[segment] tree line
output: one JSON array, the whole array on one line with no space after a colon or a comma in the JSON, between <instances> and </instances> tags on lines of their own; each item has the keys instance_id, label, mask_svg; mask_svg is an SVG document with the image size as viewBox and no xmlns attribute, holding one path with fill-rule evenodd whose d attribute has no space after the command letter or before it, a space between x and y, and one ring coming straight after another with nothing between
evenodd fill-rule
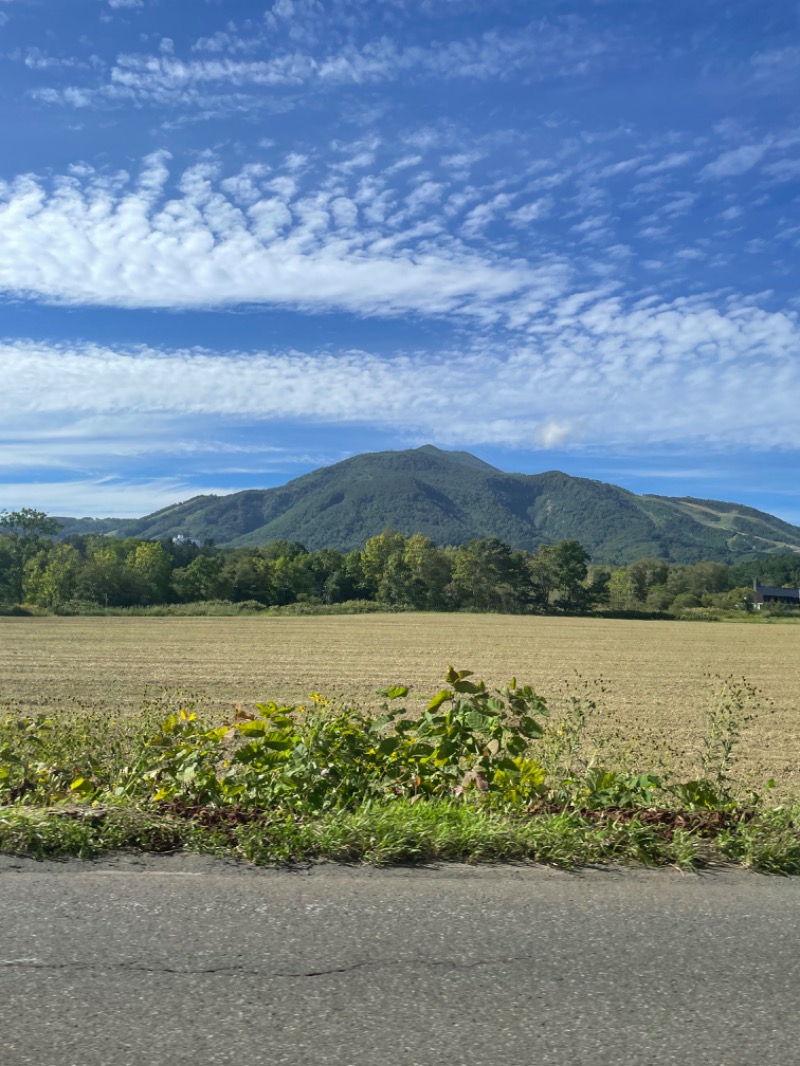
<instances>
[{"instance_id":1,"label":"tree line","mask_svg":"<svg viewBox=\"0 0 800 1066\"><path fill-rule=\"evenodd\" d=\"M751 608L754 576L769 584L796 586L800 580L800 555L775 556L728 565L711 562L683 565L650 558L619 567L590 564L589 554L577 540L564 540L531 552L515 550L494 538L479 539L462 546L440 548L422 534L407 535L388 530L368 540L363 549L345 553L332 549L308 550L300 543L277 541L253 548L218 548L211 544L200 545L182 539L154 541L96 535L74 535L58 541L58 522L39 511L0 512L0 604L29 604L65 614L92 607L138 607L223 600L256 608L297 604L328 605L365 600L390 607L443 611L466 610L512 613L578 612L601 609L618 611L675 612L694 607Z\"/></svg>"}]
</instances>

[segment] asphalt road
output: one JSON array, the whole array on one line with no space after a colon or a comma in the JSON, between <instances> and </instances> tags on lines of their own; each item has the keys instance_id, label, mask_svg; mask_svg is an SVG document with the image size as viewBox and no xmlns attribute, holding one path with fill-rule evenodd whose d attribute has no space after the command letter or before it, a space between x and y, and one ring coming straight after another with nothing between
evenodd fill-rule
<instances>
[{"instance_id":1,"label":"asphalt road","mask_svg":"<svg viewBox=\"0 0 800 1066\"><path fill-rule=\"evenodd\" d=\"M684 876L674 871L587 871L576 874L520 867L373 870L325 866L297 872L256 870L194 856L149 857L125 856L101 863L37 863L0 857L0 1063L4 1066L138 1066L301 1064L421 1066L691 1064L706 1066L800 1065L800 881L729 871Z\"/></svg>"}]
</instances>

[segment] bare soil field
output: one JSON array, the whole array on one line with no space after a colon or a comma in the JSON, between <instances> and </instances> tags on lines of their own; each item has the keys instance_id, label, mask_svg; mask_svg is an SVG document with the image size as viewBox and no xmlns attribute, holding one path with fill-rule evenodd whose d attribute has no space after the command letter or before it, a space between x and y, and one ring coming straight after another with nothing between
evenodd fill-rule
<instances>
[{"instance_id":1,"label":"bare soil field","mask_svg":"<svg viewBox=\"0 0 800 1066\"><path fill-rule=\"evenodd\" d=\"M440 689L448 662L497 686L513 677L532 684L559 712L566 694L602 678L605 690L595 722L596 735L608 737L611 749L636 761L655 758L655 751L691 773L704 734L705 716L721 677L744 678L759 691L755 717L741 745L740 777L754 783L775 776L784 788L800 794L800 626L749 625L503 616L399 614L296 618L0 618L0 708L25 713L95 710L114 714L138 712L145 698L176 704L183 692L202 707L218 711L259 701L301 702L313 691L376 708L375 688L392 683L410 684L418 703Z\"/></svg>"}]
</instances>

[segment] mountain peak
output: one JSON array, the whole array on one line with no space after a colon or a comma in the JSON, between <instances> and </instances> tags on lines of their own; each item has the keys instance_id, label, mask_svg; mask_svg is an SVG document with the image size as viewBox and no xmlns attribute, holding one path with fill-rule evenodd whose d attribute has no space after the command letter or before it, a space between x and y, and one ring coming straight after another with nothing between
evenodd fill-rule
<instances>
[{"instance_id":1,"label":"mountain peak","mask_svg":"<svg viewBox=\"0 0 800 1066\"><path fill-rule=\"evenodd\" d=\"M413 450L419 453L429 455L450 462L485 472L502 473L499 469L466 451L454 451L441 449L431 444L426 444Z\"/></svg>"}]
</instances>

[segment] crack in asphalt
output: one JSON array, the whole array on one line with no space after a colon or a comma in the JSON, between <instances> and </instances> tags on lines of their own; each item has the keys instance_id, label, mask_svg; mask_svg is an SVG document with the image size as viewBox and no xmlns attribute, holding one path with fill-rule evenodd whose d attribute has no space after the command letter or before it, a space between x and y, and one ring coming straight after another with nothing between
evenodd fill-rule
<instances>
[{"instance_id":1,"label":"crack in asphalt","mask_svg":"<svg viewBox=\"0 0 800 1066\"><path fill-rule=\"evenodd\" d=\"M193 969L125 963L102 965L83 963L49 963L27 958L0 960L0 969L46 970L83 972L92 971L107 972L111 971L188 976L220 975L265 977L294 979L319 977L350 973L365 968L382 969L413 965L423 968L441 968L456 971L476 969L482 967L501 966L530 959L529 954L502 959L478 960L463 963L453 960L433 960L421 958L416 960L365 960L347 965L315 970L275 971L247 968L240 965L210 967Z\"/></svg>"}]
</instances>

